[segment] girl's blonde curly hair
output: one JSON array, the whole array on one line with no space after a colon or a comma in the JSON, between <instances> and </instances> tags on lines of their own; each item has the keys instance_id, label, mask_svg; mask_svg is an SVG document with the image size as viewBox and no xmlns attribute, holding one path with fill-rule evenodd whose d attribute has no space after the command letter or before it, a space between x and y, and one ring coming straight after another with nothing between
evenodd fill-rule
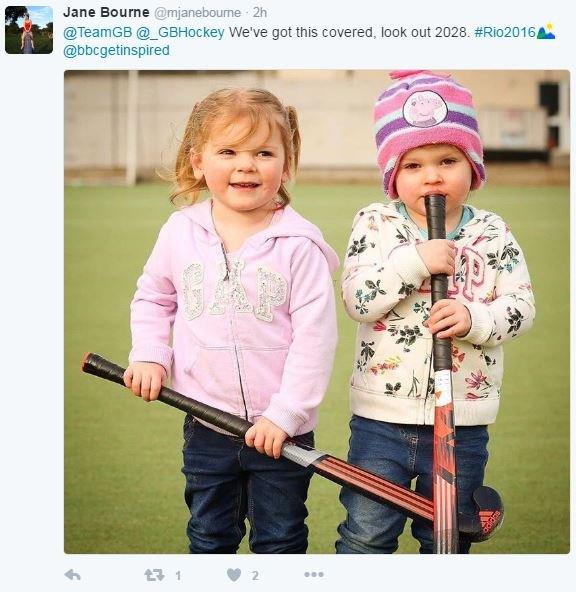
<instances>
[{"instance_id":1,"label":"girl's blonde curly hair","mask_svg":"<svg viewBox=\"0 0 576 592\"><path fill-rule=\"evenodd\" d=\"M243 117L248 118L250 124L245 135L237 140L238 145L252 136L263 121L272 132L273 126L278 126L285 154L284 171L291 177L295 174L299 162L301 142L296 111L293 107L283 105L276 96L266 90L254 88L240 89L227 88L213 92L195 105L188 120L183 138L177 155L174 173L174 188L170 197L171 203L182 202L192 204L197 201L201 192L207 188L205 177L196 180L191 163L191 155L200 153L209 139L215 125L224 127ZM278 192L279 208L285 207L290 201L290 194L282 182Z\"/></svg>"}]
</instances>

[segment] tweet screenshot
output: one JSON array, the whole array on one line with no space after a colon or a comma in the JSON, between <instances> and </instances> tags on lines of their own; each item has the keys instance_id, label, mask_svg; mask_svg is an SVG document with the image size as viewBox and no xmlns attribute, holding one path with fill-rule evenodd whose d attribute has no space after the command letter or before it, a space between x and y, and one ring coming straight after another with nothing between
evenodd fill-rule
<instances>
[{"instance_id":1,"label":"tweet screenshot","mask_svg":"<svg viewBox=\"0 0 576 592\"><path fill-rule=\"evenodd\" d=\"M1 59L3 119L2 287L5 385L0 413L2 589L12 591L345 590L351 587L397 590L559 590L574 572L570 426L571 303L571 136L576 45L569 2L524 3L522 10L502 2L399 3L253 0L147 1L109 5L84 1L5 6Z\"/></svg>"}]
</instances>

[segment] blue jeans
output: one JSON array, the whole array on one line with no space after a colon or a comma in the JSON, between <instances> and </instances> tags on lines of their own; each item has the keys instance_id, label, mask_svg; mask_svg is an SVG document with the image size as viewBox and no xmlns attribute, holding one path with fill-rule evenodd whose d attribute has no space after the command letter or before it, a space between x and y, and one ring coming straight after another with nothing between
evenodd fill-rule
<instances>
[{"instance_id":1,"label":"blue jeans","mask_svg":"<svg viewBox=\"0 0 576 592\"><path fill-rule=\"evenodd\" d=\"M245 519L250 523L249 547L253 553L305 553L308 545L308 529L304 521L308 514L305 504L312 471L283 458L276 460L247 446L242 438L227 436L209 429L188 415L184 422L183 472L186 478L185 499L191 514L187 529L190 553L235 553L246 532ZM314 442L313 432L293 438L311 446Z\"/></svg>"},{"instance_id":2,"label":"blue jeans","mask_svg":"<svg viewBox=\"0 0 576 592\"><path fill-rule=\"evenodd\" d=\"M409 488L412 478L416 478L415 491L432 499L432 466L433 426L395 424L354 416L350 423L351 432L349 454L349 462ZM336 542L336 553L394 553L398 547L398 539L404 528L407 517L396 510L368 499L344 487L340 495L340 500L347 510L347 516L338 529L341 538ZM458 511L471 514L475 512L475 507L471 496L475 489L482 485L488 456L487 448L488 438L487 426L461 426L456 428L456 448L458 499ZM420 554L433 553L433 536L432 527L422 521L414 520L412 524L412 534L420 543ZM459 553L469 553L470 542L460 536Z\"/></svg>"}]
</instances>

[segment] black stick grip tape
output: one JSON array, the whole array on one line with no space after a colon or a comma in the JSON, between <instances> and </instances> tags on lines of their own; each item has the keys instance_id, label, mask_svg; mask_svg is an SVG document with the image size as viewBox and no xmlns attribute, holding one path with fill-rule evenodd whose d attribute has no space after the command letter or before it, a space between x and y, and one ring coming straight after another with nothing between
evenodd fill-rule
<instances>
[{"instance_id":1,"label":"black stick grip tape","mask_svg":"<svg viewBox=\"0 0 576 592\"><path fill-rule=\"evenodd\" d=\"M162 387L157 400L185 412L239 437L243 437L252 425L246 420L185 396L167 387ZM84 372L113 382L125 386L123 378L125 369L94 353L89 353L84 356L81 367Z\"/></svg>"},{"instance_id":2,"label":"black stick grip tape","mask_svg":"<svg viewBox=\"0 0 576 592\"><path fill-rule=\"evenodd\" d=\"M425 200L428 235L429 240L446 238L446 232L445 228L446 220L446 204L444 195L430 195ZM448 370L452 368L452 363L451 340L448 338L441 339L433 335L433 365L435 371ZM439 300L447 298L448 292L448 277L444 274L436 274L431 276L431 292L432 306Z\"/></svg>"}]
</instances>

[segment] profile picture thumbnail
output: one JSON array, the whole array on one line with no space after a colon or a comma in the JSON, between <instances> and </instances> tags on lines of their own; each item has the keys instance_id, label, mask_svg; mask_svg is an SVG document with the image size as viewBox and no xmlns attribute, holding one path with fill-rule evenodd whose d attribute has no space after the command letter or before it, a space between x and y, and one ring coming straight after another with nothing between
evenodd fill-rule
<instances>
[{"instance_id":1,"label":"profile picture thumbnail","mask_svg":"<svg viewBox=\"0 0 576 592\"><path fill-rule=\"evenodd\" d=\"M53 52L53 9L48 6L7 6L5 10L5 51L9 54L48 54Z\"/></svg>"}]
</instances>

